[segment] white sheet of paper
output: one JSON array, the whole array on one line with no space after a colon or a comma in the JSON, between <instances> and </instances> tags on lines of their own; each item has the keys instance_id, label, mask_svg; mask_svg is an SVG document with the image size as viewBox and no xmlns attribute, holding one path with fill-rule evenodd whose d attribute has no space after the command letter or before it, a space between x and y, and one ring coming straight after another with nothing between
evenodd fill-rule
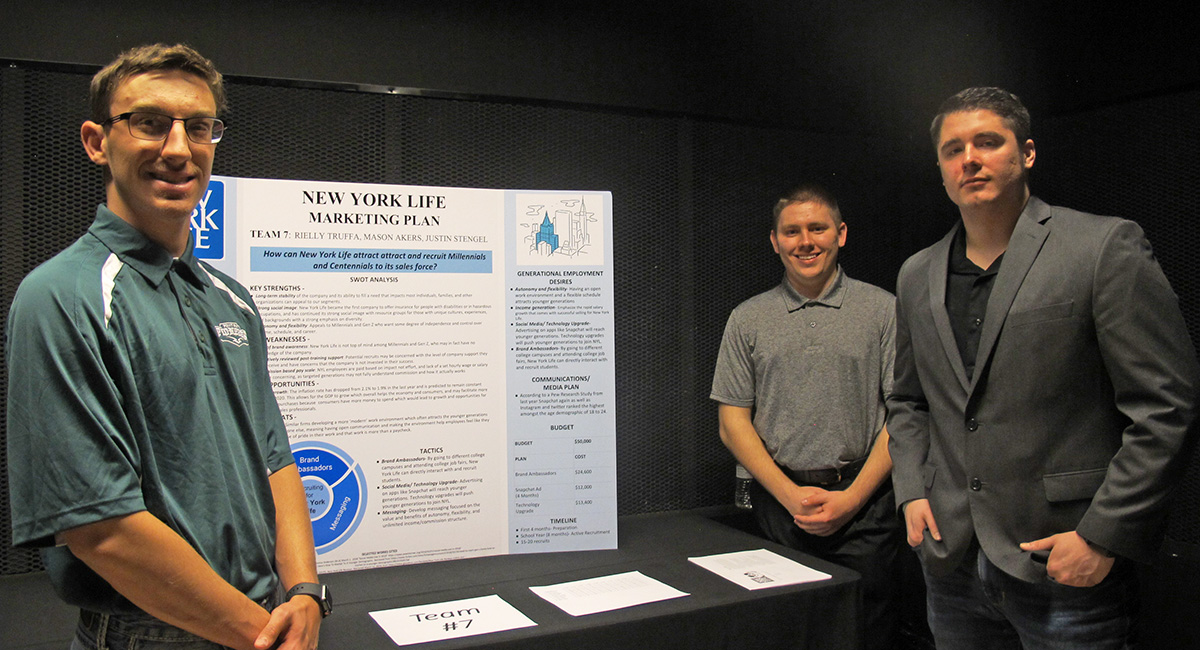
<instances>
[{"instance_id":1,"label":"white sheet of paper","mask_svg":"<svg viewBox=\"0 0 1200 650\"><path fill-rule=\"evenodd\" d=\"M690 561L731 581L747 589L754 590L831 579L830 575L816 570L765 549L743 551L700 557L689 558Z\"/></svg>"},{"instance_id":2,"label":"white sheet of paper","mask_svg":"<svg viewBox=\"0 0 1200 650\"><path fill-rule=\"evenodd\" d=\"M371 612L371 616L384 630L396 644L401 646L440 640L471 636L507 630L536 626L534 622L496 594L475 598Z\"/></svg>"},{"instance_id":3,"label":"white sheet of paper","mask_svg":"<svg viewBox=\"0 0 1200 650\"><path fill-rule=\"evenodd\" d=\"M642 604L681 597L690 595L636 571L546 586L530 586L532 592L573 616L578 616L624 608Z\"/></svg>"}]
</instances>

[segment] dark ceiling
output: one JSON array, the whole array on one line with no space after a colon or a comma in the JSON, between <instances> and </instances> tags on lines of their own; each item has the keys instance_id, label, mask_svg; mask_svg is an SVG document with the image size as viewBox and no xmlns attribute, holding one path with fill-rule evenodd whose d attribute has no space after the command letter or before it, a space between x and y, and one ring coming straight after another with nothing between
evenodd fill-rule
<instances>
[{"instance_id":1,"label":"dark ceiling","mask_svg":"<svg viewBox=\"0 0 1200 650\"><path fill-rule=\"evenodd\" d=\"M1160 6L1099 8L1112 3L1009 1L812 2L773 0L611 0L607 2L368 0L192 0L179 10L117 0L102 5L76 0L49 3L6 3L0 26L0 58L101 64L125 47L152 40L183 40L208 53L227 74L340 82L677 112L825 132L921 137L930 114L944 97L969 85L1002 85L1021 95L1036 115L1059 114L1200 84L1200 58L1193 43L1200 21Z\"/></svg>"}]
</instances>

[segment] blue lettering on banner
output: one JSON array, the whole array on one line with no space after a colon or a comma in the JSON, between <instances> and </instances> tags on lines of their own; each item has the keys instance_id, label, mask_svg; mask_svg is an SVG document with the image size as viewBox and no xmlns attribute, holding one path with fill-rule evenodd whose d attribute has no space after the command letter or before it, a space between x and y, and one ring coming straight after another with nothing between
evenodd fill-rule
<instances>
[{"instance_id":1,"label":"blue lettering on banner","mask_svg":"<svg viewBox=\"0 0 1200 650\"><path fill-rule=\"evenodd\" d=\"M211 179L208 186L191 216L191 229L194 245L194 256L203 259L222 259L224 255L224 219L225 213L224 204L225 192L224 181Z\"/></svg>"}]
</instances>

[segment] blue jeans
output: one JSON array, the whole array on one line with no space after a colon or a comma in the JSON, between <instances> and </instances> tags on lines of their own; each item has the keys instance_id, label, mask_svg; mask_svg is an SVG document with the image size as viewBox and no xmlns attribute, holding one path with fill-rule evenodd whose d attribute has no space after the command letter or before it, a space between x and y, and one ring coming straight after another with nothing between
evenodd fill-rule
<instances>
[{"instance_id":1,"label":"blue jeans","mask_svg":"<svg viewBox=\"0 0 1200 650\"><path fill-rule=\"evenodd\" d=\"M1112 572L1098 585L1088 588L1066 587L1047 579L1039 583L1028 583L1008 575L991 563L976 545L959 568L946 577L933 577L925 570L929 622L938 650L1006 650L1023 648L1027 650L1123 650L1132 647L1138 598L1135 570L1126 562L1118 560Z\"/></svg>"},{"instance_id":2,"label":"blue jeans","mask_svg":"<svg viewBox=\"0 0 1200 650\"><path fill-rule=\"evenodd\" d=\"M113 615L82 611L78 628L69 650L221 650L225 647L204 639L145 614L125 615Z\"/></svg>"}]
</instances>

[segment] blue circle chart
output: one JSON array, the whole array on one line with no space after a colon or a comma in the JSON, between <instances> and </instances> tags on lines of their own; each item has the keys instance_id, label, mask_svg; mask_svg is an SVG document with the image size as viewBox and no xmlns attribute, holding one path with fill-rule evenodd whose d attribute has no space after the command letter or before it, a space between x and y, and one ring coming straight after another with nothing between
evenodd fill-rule
<instances>
[{"instance_id":1,"label":"blue circle chart","mask_svg":"<svg viewBox=\"0 0 1200 650\"><path fill-rule=\"evenodd\" d=\"M315 547L318 554L323 554L333 550L349 539L362 521L366 511L366 484L363 469L343 450L327 443L314 441L302 441L291 446L305 493L313 529Z\"/></svg>"}]
</instances>

